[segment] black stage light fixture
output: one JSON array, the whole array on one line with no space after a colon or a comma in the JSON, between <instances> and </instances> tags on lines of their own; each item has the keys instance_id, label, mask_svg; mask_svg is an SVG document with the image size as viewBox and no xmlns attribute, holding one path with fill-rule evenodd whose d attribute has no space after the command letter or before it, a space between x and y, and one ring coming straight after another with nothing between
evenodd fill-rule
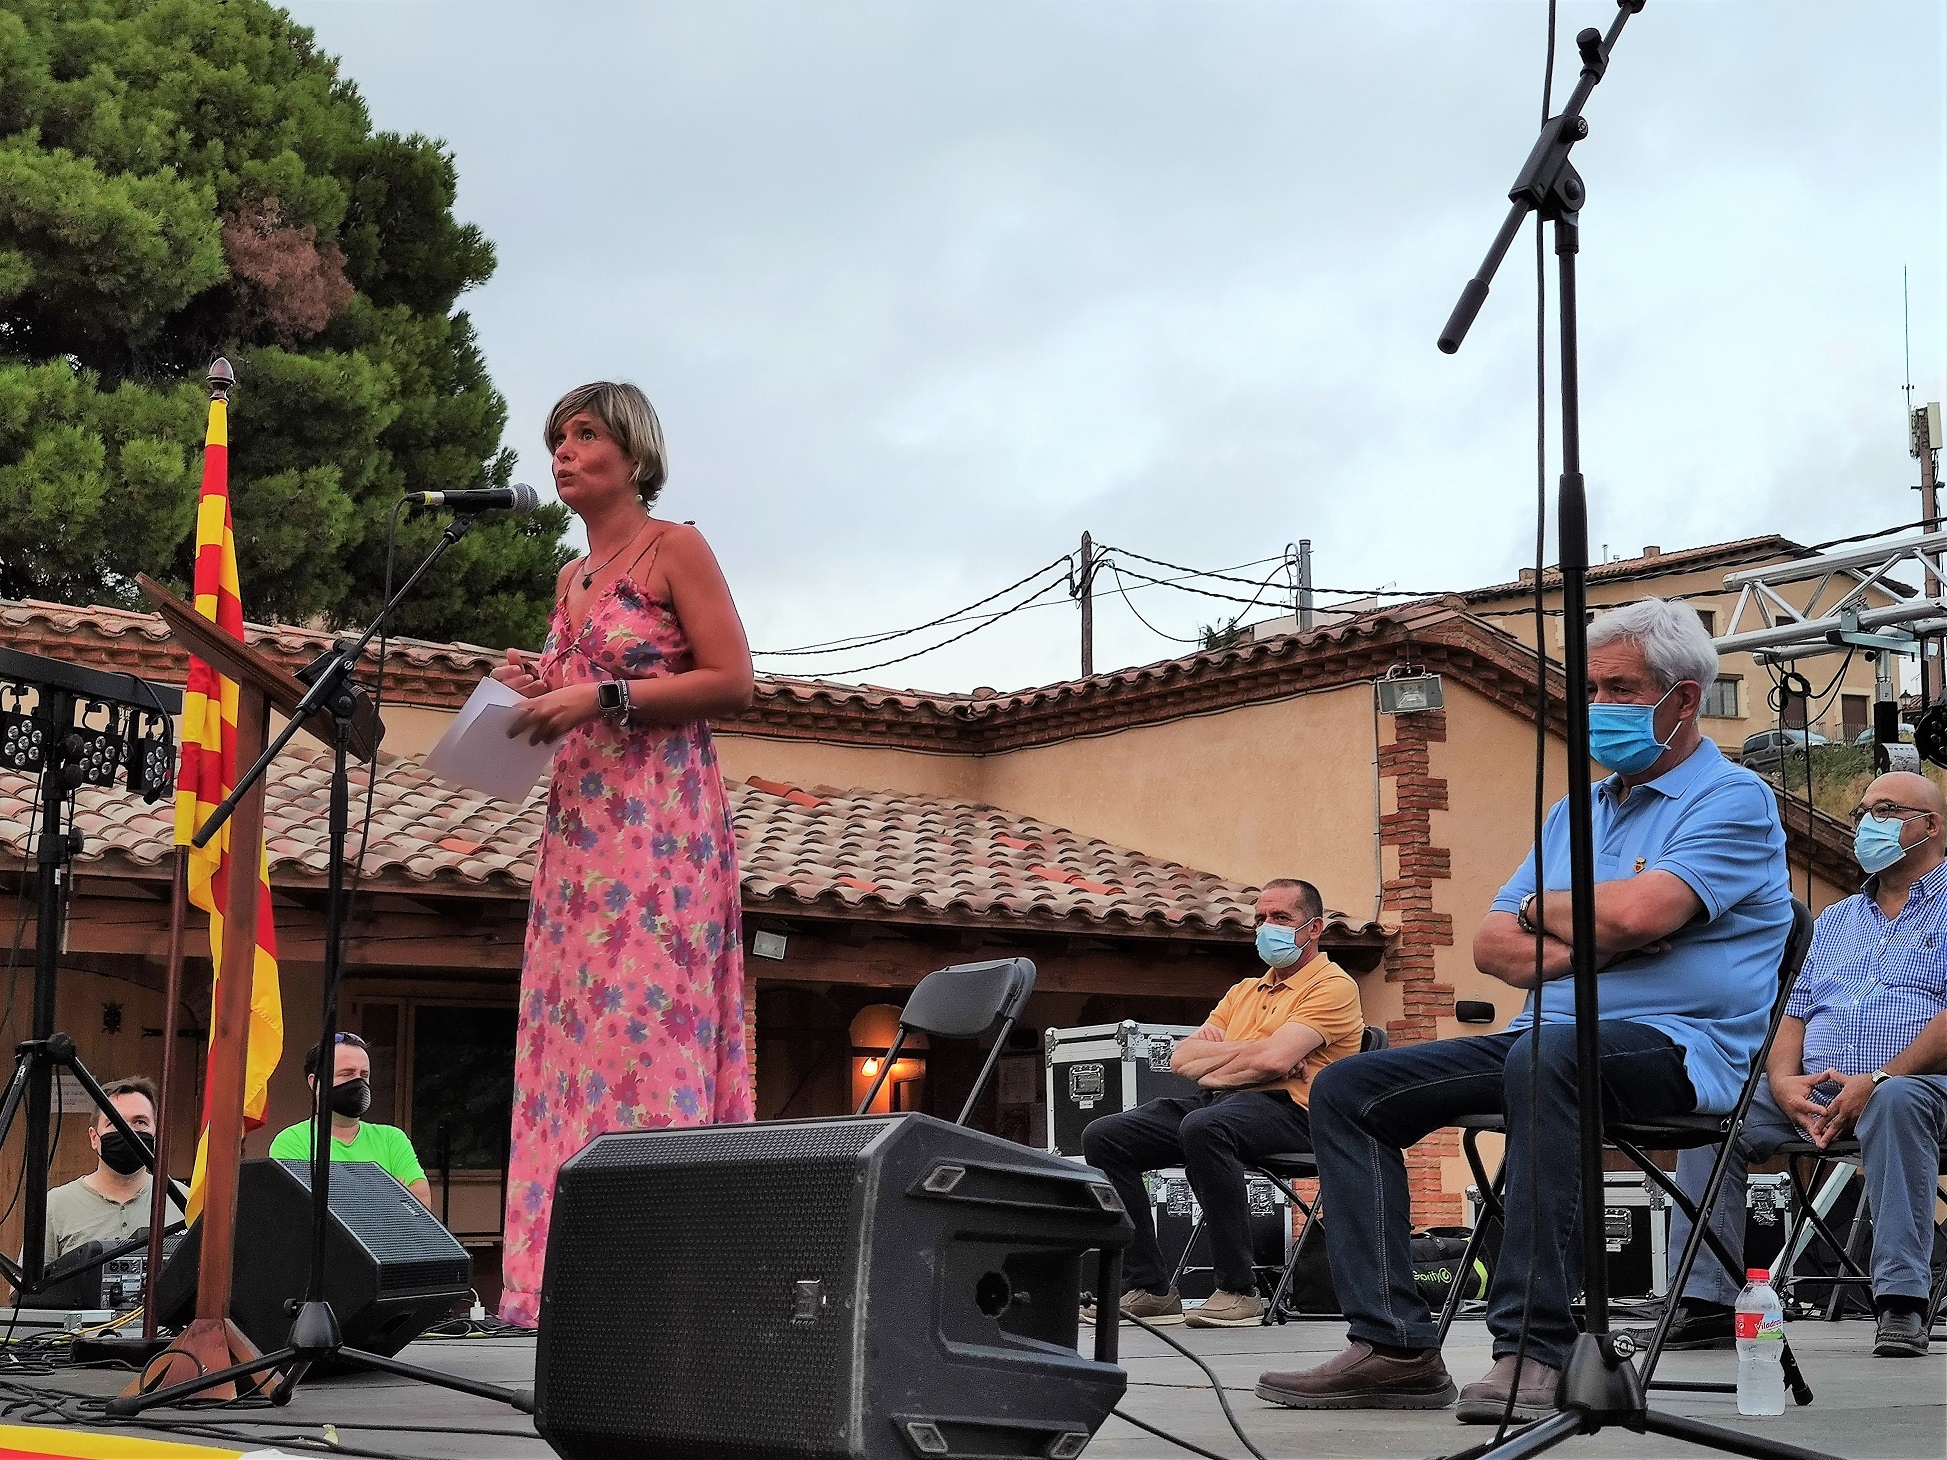
<instances>
[{"instance_id":1,"label":"black stage light fixture","mask_svg":"<svg viewBox=\"0 0 1947 1460\"><path fill-rule=\"evenodd\" d=\"M1921 757L1937 766L1947 767L1947 704L1936 704L1927 709L1915 723L1913 745Z\"/></svg>"},{"instance_id":2,"label":"black stage light fixture","mask_svg":"<svg viewBox=\"0 0 1947 1460\"><path fill-rule=\"evenodd\" d=\"M0 767L28 774L38 774L45 762L46 739L44 726L35 714L21 707L29 692L17 683L0 684Z\"/></svg>"},{"instance_id":3,"label":"black stage light fixture","mask_svg":"<svg viewBox=\"0 0 1947 1460\"><path fill-rule=\"evenodd\" d=\"M153 805L174 789L175 749L173 742L173 723L168 715L150 711L137 710L130 712L127 764L127 782L129 790Z\"/></svg>"},{"instance_id":4,"label":"black stage light fixture","mask_svg":"<svg viewBox=\"0 0 1947 1460\"><path fill-rule=\"evenodd\" d=\"M124 743L123 722L126 712L104 702L86 701L81 706L68 742L71 753L67 760L79 784L106 787L112 785L122 764Z\"/></svg>"}]
</instances>

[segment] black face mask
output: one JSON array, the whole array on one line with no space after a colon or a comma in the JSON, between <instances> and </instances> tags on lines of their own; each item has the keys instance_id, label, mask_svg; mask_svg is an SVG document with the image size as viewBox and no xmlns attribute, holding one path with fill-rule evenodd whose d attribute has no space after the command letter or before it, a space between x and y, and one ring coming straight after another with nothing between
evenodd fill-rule
<instances>
[{"instance_id":1,"label":"black face mask","mask_svg":"<svg viewBox=\"0 0 1947 1460\"><path fill-rule=\"evenodd\" d=\"M154 1141L152 1136L138 1132L137 1137L141 1144L140 1148L133 1144L118 1130L112 1129L100 1137L99 1151L102 1162L118 1174L126 1176L143 1169L145 1162L144 1150L152 1160L154 1151Z\"/></svg>"},{"instance_id":2,"label":"black face mask","mask_svg":"<svg viewBox=\"0 0 1947 1460\"><path fill-rule=\"evenodd\" d=\"M348 1118L359 1118L369 1109L372 1099L372 1090L368 1080L361 1078L340 1082L333 1087L330 1098L330 1107L335 1114Z\"/></svg>"}]
</instances>

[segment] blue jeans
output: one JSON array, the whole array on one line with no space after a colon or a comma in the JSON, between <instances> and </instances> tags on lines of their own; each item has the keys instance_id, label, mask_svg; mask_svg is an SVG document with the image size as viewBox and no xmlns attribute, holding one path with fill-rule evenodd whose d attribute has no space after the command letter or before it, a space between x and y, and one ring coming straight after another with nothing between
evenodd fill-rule
<instances>
[{"instance_id":1,"label":"blue jeans","mask_svg":"<svg viewBox=\"0 0 1947 1460\"><path fill-rule=\"evenodd\" d=\"M1860 1142L1866 1192L1873 1224L1872 1276L1874 1296L1925 1299L1930 1291L1934 1231L1932 1223L1942 1148L1947 1142L1947 1075L1893 1076L1873 1093L1854 1133ZM1759 1084L1711 1216L1711 1227L1735 1254L1743 1254L1746 1210L1744 1195L1749 1161L1766 1159L1787 1141L1808 1139L1778 1107L1766 1081ZM1742 1287L1706 1247L1698 1254L1683 1296L1732 1305ZM1678 1165L1677 1184L1694 1201L1702 1198L1715 1148L1705 1147L1682 1152ZM1680 1209L1673 1209L1670 1251L1679 1252L1692 1227Z\"/></svg>"},{"instance_id":2,"label":"blue jeans","mask_svg":"<svg viewBox=\"0 0 1947 1460\"><path fill-rule=\"evenodd\" d=\"M1437 1326L1413 1275L1410 1250L1411 1202L1403 1150L1463 1115L1504 1115L1507 1123L1504 1239L1488 1293L1487 1321L1497 1359L1516 1351L1530 1271L1535 1278L1528 1357L1561 1368L1577 1334L1570 1307L1581 1286L1579 1128L1574 1031L1569 1024L1546 1024L1540 1036L1540 1095L1530 1144L1530 1083L1536 1040L1530 1031L1454 1039L1354 1055L1327 1066L1315 1077L1311 1110L1330 1263L1351 1338L1425 1351L1435 1345ZM1642 1120L1692 1110L1696 1100L1678 1048L1663 1032L1625 1021L1603 1021L1600 1026L1605 1118ZM1531 1224L1531 1204L1539 1198L1539 1226Z\"/></svg>"}]
</instances>

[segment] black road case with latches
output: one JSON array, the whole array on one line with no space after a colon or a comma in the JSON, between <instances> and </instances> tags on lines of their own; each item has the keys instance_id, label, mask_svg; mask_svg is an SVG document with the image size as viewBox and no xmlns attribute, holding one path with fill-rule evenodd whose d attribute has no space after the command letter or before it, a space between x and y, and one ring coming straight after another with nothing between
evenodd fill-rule
<instances>
[{"instance_id":1,"label":"black road case with latches","mask_svg":"<svg viewBox=\"0 0 1947 1460\"><path fill-rule=\"evenodd\" d=\"M1171 1072L1170 1059L1176 1043L1200 1027L1126 1022L1045 1031L1049 1150L1080 1158L1083 1128L1100 1116L1130 1109L1162 1096L1197 1096L1204 1093L1195 1082Z\"/></svg>"}]
</instances>

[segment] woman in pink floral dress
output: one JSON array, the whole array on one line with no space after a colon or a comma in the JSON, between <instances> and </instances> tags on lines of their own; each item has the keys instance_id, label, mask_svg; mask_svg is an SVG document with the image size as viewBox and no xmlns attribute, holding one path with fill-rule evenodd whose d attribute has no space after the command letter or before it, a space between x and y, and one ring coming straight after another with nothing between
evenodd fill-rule
<instances>
[{"instance_id":1,"label":"woman in pink floral dress","mask_svg":"<svg viewBox=\"0 0 1947 1460\"><path fill-rule=\"evenodd\" d=\"M520 1004L500 1317L522 1326L536 1323L555 1176L561 1164L599 1134L615 1130L751 1120L752 1100L744 1040L739 874L730 813L707 720L748 706L754 683L748 647L732 598L709 548L693 527L656 520L649 511L667 473L660 428L650 404L634 386L598 383L569 392L551 411L546 432L558 494L588 527L589 553L562 571L547 645L537 660L511 651L494 676L526 695L516 732L557 743L527 932Z\"/></svg>"}]
</instances>

